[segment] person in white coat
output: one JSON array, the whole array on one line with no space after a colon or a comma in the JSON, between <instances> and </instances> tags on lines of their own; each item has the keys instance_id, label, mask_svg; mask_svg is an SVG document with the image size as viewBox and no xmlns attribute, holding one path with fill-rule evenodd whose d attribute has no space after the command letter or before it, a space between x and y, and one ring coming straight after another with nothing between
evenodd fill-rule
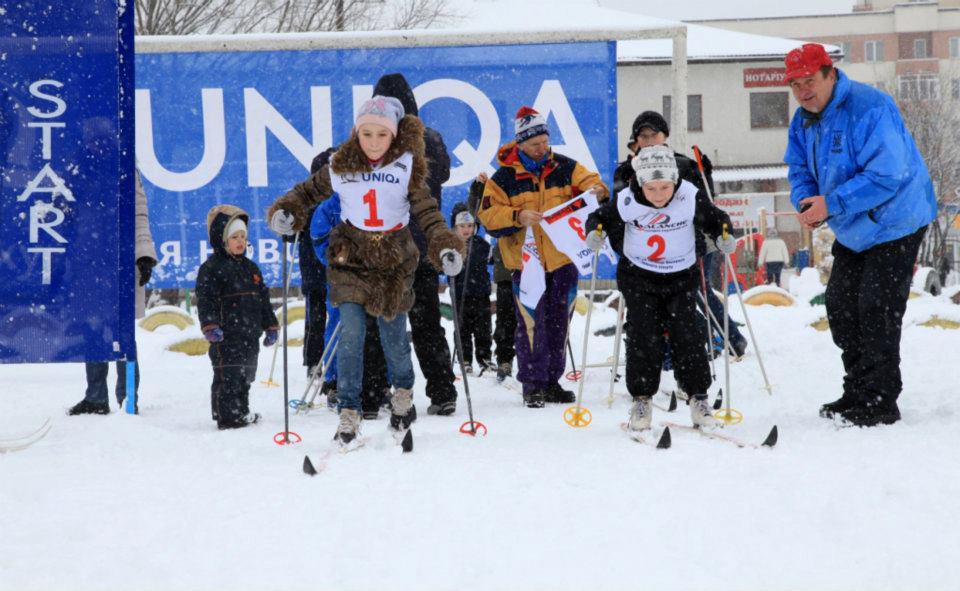
<instances>
[{"instance_id":1,"label":"person in white coat","mask_svg":"<svg viewBox=\"0 0 960 591\"><path fill-rule=\"evenodd\" d=\"M135 314L137 320L145 316L145 285L151 277L153 268L157 263L157 256L149 224L147 197L141 182L139 171L136 171L135 181L136 189L135 216L135 255L136 259ZM109 414L109 409L107 381L109 362L86 362L87 387L84 399L69 409L68 415L95 414ZM117 379L114 393L121 409L126 395L126 361L117 361ZM138 360L135 365L135 391L138 390L140 374ZM138 413L138 403L135 407Z\"/></svg>"},{"instance_id":2,"label":"person in white coat","mask_svg":"<svg viewBox=\"0 0 960 591\"><path fill-rule=\"evenodd\" d=\"M790 259L789 251L784 241L778 235L776 228L770 228L759 252L757 263L765 265L767 280L767 284L774 283L780 287L781 273L785 265Z\"/></svg>"}]
</instances>

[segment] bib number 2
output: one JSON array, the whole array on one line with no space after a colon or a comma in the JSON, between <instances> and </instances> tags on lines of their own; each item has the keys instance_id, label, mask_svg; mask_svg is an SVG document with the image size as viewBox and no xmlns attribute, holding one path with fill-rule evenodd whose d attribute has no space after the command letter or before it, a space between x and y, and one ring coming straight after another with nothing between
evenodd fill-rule
<instances>
[{"instance_id":1,"label":"bib number 2","mask_svg":"<svg viewBox=\"0 0 960 591\"><path fill-rule=\"evenodd\" d=\"M666 247L664 238L659 235L651 235L647 241L647 245L654 248L654 252L648 256L649 260L656 262L660 261Z\"/></svg>"},{"instance_id":2,"label":"bib number 2","mask_svg":"<svg viewBox=\"0 0 960 591\"><path fill-rule=\"evenodd\" d=\"M369 217L364 220L364 224L369 227L382 227L384 224L384 220L378 217L376 194L376 189L371 189L362 198L363 202L368 206L369 212Z\"/></svg>"}]
</instances>

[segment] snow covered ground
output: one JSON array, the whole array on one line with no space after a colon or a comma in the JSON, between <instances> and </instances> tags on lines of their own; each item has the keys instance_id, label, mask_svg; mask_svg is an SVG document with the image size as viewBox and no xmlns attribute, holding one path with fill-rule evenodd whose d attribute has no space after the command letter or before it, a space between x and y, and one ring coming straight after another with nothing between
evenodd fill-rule
<instances>
[{"instance_id":1,"label":"snow covered ground","mask_svg":"<svg viewBox=\"0 0 960 591\"><path fill-rule=\"evenodd\" d=\"M485 378L470 380L476 416L489 427L489 437L472 439L456 432L467 413L463 397L455 417L427 417L422 378L418 383L415 452L403 456L386 433L386 419L362 425L371 442L357 453L333 456L324 471L312 479L300 472L304 452L320 458L335 430L336 416L324 410L292 418L292 428L305 438L301 445L280 447L271 440L282 427L282 390L254 384L251 404L266 420L236 432L218 432L209 417L209 361L163 350L167 344L199 332L168 327L137 334L142 360L141 415L66 417L64 409L81 399L85 383L81 365L0 366L0 439L30 430L52 416L53 431L33 448L0 457L0 590L48 589L643 589L955 589L960 578L960 540L953 522L960 511L960 473L957 359L960 331L920 326L931 315L956 319L958 306L928 296L910 301L903 339L903 422L887 428L839 430L816 414L820 404L838 396L841 373L839 354L828 335L807 325L823 315L823 307L749 308L775 394L765 393L754 347L732 370L733 401L746 420L725 430L758 443L775 423L781 438L775 449L745 449L675 431L672 449L664 451L633 443L619 428L630 406L622 385L613 407L607 409L608 369L589 370L584 403L593 413L593 425L577 431L562 422L562 408L525 409L518 394ZM589 360L600 363L612 355L612 337L591 338ZM305 379L294 347L291 396L300 396ZM571 339L579 363L584 317L575 315ZM615 312L596 307L593 327L612 326ZM658 411L653 420L690 421L685 405L670 417ZM258 380L269 373L271 350L261 352Z\"/></svg>"}]
</instances>

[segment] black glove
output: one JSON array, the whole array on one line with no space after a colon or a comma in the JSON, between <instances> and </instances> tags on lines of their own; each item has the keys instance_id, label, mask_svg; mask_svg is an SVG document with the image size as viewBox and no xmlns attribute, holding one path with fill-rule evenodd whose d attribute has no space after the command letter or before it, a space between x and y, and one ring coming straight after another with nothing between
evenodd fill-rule
<instances>
[{"instance_id":1,"label":"black glove","mask_svg":"<svg viewBox=\"0 0 960 591\"><path fill-rule=\"evenodd\" d=\"M149 257L140 257L136 262L139 272L139 286L144 286L150 279L152 275L152 268L156 265L156 261Z\"/></svg>"}]
</instances>

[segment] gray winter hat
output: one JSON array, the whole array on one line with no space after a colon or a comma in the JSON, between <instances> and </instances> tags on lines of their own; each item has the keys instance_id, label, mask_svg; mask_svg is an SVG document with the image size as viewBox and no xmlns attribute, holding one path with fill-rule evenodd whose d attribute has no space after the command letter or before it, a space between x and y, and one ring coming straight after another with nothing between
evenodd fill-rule
<instances>
[{"instance_id":1,"label":"gray winter hat","mask_svg":"<svg viewBox=\"0 0 960 591\"><path fill-rule=\"evenodd\" d=\"M666 180L676 183L679 178L677 164L672 150L664 144L642 148L633 159L631 164L640 185L653 181Z\"/></svg>"}]
</instances>

